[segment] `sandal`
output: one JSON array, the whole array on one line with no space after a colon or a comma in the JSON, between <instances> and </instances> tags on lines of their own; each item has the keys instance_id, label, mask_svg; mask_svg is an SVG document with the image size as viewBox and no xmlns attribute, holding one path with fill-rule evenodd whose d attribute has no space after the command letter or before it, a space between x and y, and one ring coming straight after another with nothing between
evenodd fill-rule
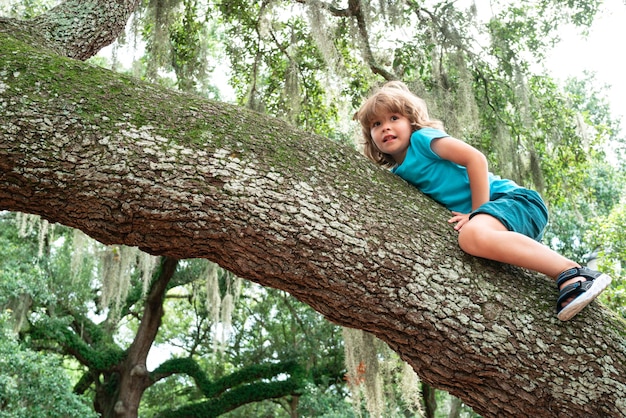
<instances>
[{"instance_id":1,"label":"sandal","mask_svg":"<svg viewBox=\"0 0 626 418\"><path fill-rule=\"evenodd\" d=\"M606 274L584 267L569 269L561 273L557 278L557 287L560 293L557 302L557 317L562 321L566 321L572 318L600 294L611 282L611 277ZM568 285L561 289L559 288L564 282L577 277L583 277L585 281L576 282ZM564 306L561 305L570 298L574 298L571 302Z\"/></svg>"}]
</instances>

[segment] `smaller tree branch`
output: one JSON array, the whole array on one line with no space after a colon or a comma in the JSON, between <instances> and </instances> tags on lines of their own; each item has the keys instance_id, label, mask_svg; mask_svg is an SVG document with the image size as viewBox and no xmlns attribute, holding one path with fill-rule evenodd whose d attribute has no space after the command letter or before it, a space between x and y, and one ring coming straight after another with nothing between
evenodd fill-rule
<instances>
[{"instance_id":1,"label":"smaller tree branch","mask_svg":"<svg viewBox=\"0 0 626 418\"><path fill-rule=\"evenodd\" d=\"M91 371L87 371L82 375L80 379L75 385L72 392L79 394L84 394L91 386L95 381L96 377Z\"/></svg>"},{"instance_id":2,"label":"smaller tree branch","mask_svg":"<svg viewBox=\"0 0 626 418\"><path fill-rule=\"evenodd\" d=\"M158 416L163 417L187 417L198 416L215 417L246 404L262 400L282 397L288 395L296 395L301 393L305 377L304 369L295 362L291 361L278 363L256 364L245 367L218 380L210 381L205 373L199 366L196 361L190 358L180 358L166 361L150 375L155 381L177 373L183 373L193 378L197 386L205 396L206 400L202 402L188 405L175 410L165 411ZM283 374L290 375L286 380L272 380Z\"/></svg>"},{"instance_id":3,"label":"smaller tree branch","mask_svg":"<svg viewBox=\"0 0 626 418\"><path fill-rule=\"evenodd\" d=\"M112 345L102 344L95 345L97 348L92 347L82 340L76 332L68 327L66 321L52 319L48 319L31 325L29 333L34 340L47 341L55 341L62 346L65 353L71 355L83 365L94 371L101 371L114 370L125 356L124 351Z\"/></svg>"},{"instance_id":4,"label":"smaller tree branch","mask_svg":"<svg viewBox=\"0 0 626 418\"><path fill-rule=\"evenodd\" d=\"M161 418L204 417L217 417L246 404L269 399L281 398L290 395L300 395L302 391L302 380L291 378L282 381L268 382L259 382L234 389L226 393L217 400L209 400L202 402L187 405L175 410L171 410L160 413L157 417Z\"/></svg>"},{"instance_id":5,"label":"smaller tree branch","mask_svg":"<svg viewBox=\"0 0 626 418\"><path fill-rule=\"evenodd\" d=\"M32 20L34 27L39 30L55 50L68 57L81 60L85 60L93 56L104 47L112 43L124 29L127 22L140 3L139 0L116 0L112 1L84 0L67 0Z\"/></svg>"},{"instance_id":6,"label":"smaller tree branch","mask_svg":"<svg viewBox=\"0 0 626 418\"><path fill-rule=\"evenodd\" d=\"M349 8L351 11L352 16L354 16L356 20L360 39L363 45L363 53L365 61L372 71L374 73L382 76L386 81L396 80L400 79L397 75L387 70L378 64L374 57L369 41L369 35L362 5L360 0L349 0Z\"/></svg>"},{"instance_id":7,"label":"smaller tree branch","mask_svg":"<svg viewBox=\"0 0 626 418\"><path fill-rule=\"evenodd\" d=\"M164 257L157 278L153 283L146 299L146 303L139 327L134 340L129 349L129 357L134 359L131 361L145 363L148 352L157 334L163 314L163 301L170 281L176 270L178 263L177 259L169 257Z\"/></svg>"}]
</instances>

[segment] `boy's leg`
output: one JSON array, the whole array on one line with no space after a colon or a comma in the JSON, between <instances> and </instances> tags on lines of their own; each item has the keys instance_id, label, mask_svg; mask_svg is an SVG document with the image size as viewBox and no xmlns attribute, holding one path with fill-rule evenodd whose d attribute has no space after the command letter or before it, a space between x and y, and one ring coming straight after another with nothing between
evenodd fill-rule
<instances>
[{"instance_id":1,"label":"boy's leg","mask_svg":"<svg viewBox=\"0 0 626 418\"><path fill-rule=\"evenodd\" d=\"M464 251L472 255L510 264L540 272L554 279L562 272L573 267L579 267L579 264L566 258L539 242L522 234L508 230L499 220L490 215L481 213L476 215L459 230L459 244Z\"/></svg>"},{"instance_id":2,"label":"boy's leg","mask_svg":"<svg viewBox=\"0 0 626 418\"><path fill-rule=\"evenodd\" d=\"M459 230L459 244L464 251L472 255L522 267L542 273L558 281L559 290L563 290L562 296L559 300L559 319L564 320L570 319L607 287L611 280L609 276L598 273L596 278L578 269L580 265L574 261L570 260L537 241L522 234L508 230L499 220L489 214L477 214ZM589 281L589 284L577 284ZM569 292L564 291L570 285ZM574 273L567 275L568 270ZM576 290L572 291L572 285Z\"/></svg>"}]
</instances>

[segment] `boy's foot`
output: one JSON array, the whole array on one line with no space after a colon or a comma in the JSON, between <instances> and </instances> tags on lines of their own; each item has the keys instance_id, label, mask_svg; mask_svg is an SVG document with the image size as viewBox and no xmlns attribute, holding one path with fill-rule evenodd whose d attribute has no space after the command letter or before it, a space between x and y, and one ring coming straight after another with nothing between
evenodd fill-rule
<instances>
[{"instance_id":1,"label":"boy's foot","mask_svg":"<svg viewBox=\"0 0 626 418\"><path fill-rule=\"evenodd\" d=\"M557 283L560 293L557 302L557 318L563 321L566 321L572 318L600 294L611 282L611 277L603 273L584 267L572 268L561 273L557 278ZM584 280L569 284L561 289L562 284L572 279L582 277Z\"/></svg>"}]
</instances>

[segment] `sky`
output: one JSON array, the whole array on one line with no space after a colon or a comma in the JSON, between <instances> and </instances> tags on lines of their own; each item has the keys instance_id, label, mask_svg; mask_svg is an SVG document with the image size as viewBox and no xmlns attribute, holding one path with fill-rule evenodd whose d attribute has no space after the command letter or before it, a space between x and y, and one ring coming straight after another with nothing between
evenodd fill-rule
<instances>
[{"instance_id":1,"label":"sky","mask_svg":"<svg viewBox=\"0 0 626 418\"><path fill-rule=\"evenodd\" d=\"M584 70L595 72L598 82L609 84L610 88L607 92L607 98L610 104L613 117L622 120L622 130L626 129L626 76L624 54L626 50L626 0L605 0L601 11L590 28L588 36L584 37L571 28L564 28L562 36L563 40L549 57L545 64L555 78L562 80L570 76L581 76Z\"/></svg>"}]
</instances>

